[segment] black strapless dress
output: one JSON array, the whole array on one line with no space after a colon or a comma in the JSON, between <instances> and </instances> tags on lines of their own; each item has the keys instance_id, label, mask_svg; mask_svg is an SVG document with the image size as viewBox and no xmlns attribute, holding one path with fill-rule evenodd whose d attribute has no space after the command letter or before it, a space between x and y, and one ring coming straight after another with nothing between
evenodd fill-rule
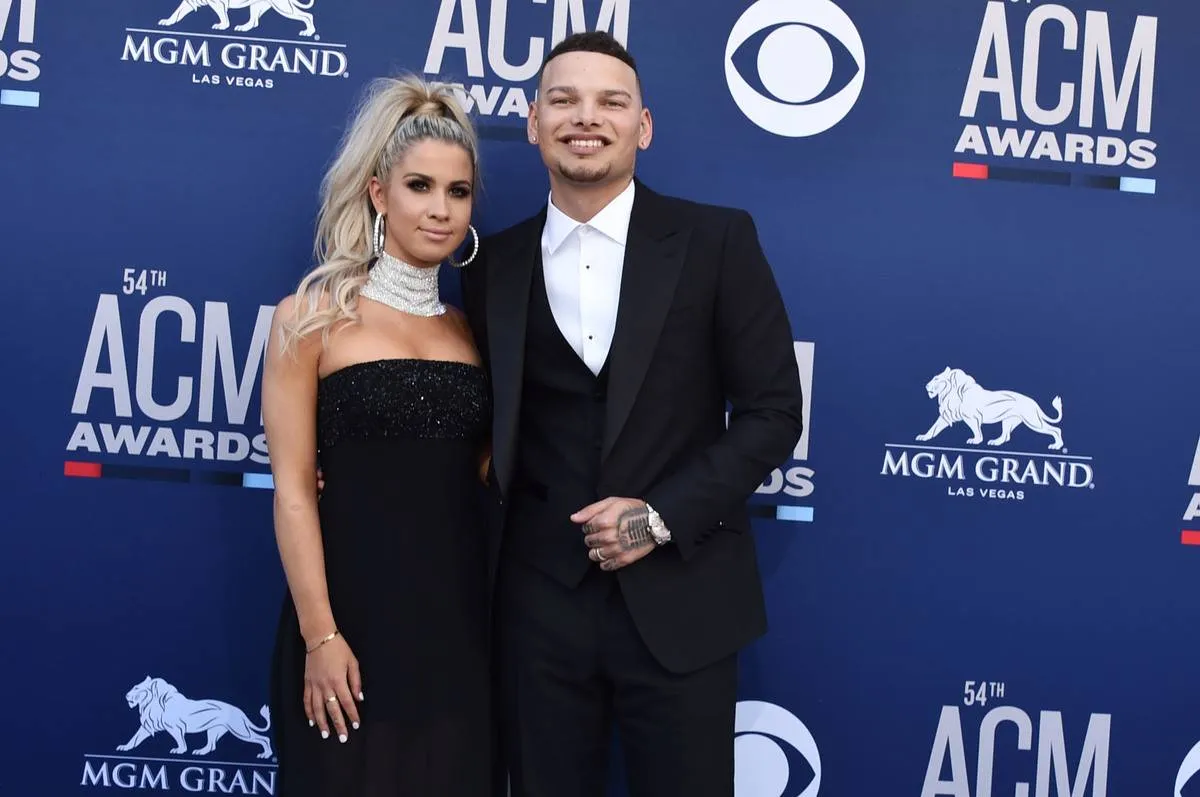
<instances>
[{"instance_id":1,"label":"black strapless dress","mask_svg":"<svg viewBox=\"0 0 1200 797\"><path fill-rule=\"evenodd\" d=\"M303 708L304 643L290 596L284 601L273 661L272 707L279 764L276 795L287 797L482 797L488 793L491 762L487 622L485 494L477 474L478 453L491 419L490 391L483 369L468 364L421 360L384 360L350 365L320 380L318 391L317 436L325 487L319 505L328 586L334 619L360 664L365 700L358 704L363 725L344 744L309 727Z\"/></svg>"}]
</instances>

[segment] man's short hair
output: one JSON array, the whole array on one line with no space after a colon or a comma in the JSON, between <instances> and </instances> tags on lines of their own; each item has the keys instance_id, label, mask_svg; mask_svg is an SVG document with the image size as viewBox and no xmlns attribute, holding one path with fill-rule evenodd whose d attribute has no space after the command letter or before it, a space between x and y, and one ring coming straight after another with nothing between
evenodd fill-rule
<instances>
[{"instance_id":1,"label":"man's short hair","mask_svg":"<svg viewBox=\"0 0 1200 797\"><path fill-rule=\"evenodd\" d=\"M557 56L572 52L592 52L610 56L619 60L633 69L640 93L642 87L635 60L625 47L612 35L603 31L591 31L572 34L555 46L545 58L539 71L539 84L547 64Z\"/></svg>"}]
</instances>

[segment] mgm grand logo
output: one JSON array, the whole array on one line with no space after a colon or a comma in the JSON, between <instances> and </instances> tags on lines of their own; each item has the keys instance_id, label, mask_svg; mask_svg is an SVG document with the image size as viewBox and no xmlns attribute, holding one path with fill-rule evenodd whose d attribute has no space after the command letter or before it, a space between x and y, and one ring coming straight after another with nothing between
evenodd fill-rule
<instances>
[{"instance_id":1,"label":"mgm grand logo","mask_svg":"<svg viewBox=\"0 0 1200 797\"><path fill-rule=\"evenodd\" d=\"M1068 454L1061 428L1063 409L1061 398L1056 395L1051 402L1056 414L1050 415L1032 398L1016 391L986 389L962 369L948 367L925 383L927 396L937 401L938 415L926 432L915 436L919 444L939 438L946 445L918 445L894 443L886 444L881 475L951 481L946 494L955 497L1024 500L1027 488L1049 488L1094 489L1092 457ZM944 433L962 424L971 434L961 441L951 441ZM1036 448L1035 435L1043 436L1044 451L1012 450L1017 447ZM985 440L984 427L999 425L997 435Z\"/></svg>"},{"instance_id":2,"label":"mgm grand logo","mask_svg":"<svg viewBox=\"0 0 1200 797\"><path fill-rule=\"evenodd\" d=\"M288 0L181 0L170 15L157 20L157 28L126 27L122 61L190 68L192 84L274 89L276 77L282 75L349 78L347 45L321 41L311 9L314 1ZM215 20L206 29L201 9L207 9Z\"/></svg>"},{"instance_id":3,"label":"mgm grand logo","mask_svg":"<svg viewBox=\"0 0 1200 797\"><path fill-rule=\"evenodd\" d=\"M213 699L190 699L162 678L149 676L129 689L125 696L126 705L137 712L137 727L127 741L114 747L122 755L86 754L81 785L102 788L168 790L218 794L275 795L276 766L269 736L270 714L266 706L261 707L262 724L255 725L245 712L230 703ZM228 738L241 741L242 745L223 743ZM221 760L205 760L209 756L218 754ZM203 744L197 747L193 740L202 740Z\"/></svg>"}]
</instances>

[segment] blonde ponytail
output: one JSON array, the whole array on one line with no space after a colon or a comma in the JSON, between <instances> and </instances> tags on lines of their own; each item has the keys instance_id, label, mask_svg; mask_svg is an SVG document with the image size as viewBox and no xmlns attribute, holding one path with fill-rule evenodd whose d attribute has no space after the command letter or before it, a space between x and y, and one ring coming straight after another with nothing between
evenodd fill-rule
<instances>
[{"instance_id":1,"label":"blonde ponytail","mask_svg":"<svg viewBox=\"0 0 1200 797\"><path fill-rule=\"evenodd\" d=\"M296 314L283 324L283 347L291 350L300 339L319 330L325 343L333 326L342 321L358 321L357 300L371 263L374 210L367 191L372 176L387 184L391 169L415 143L429 139L458 144L469 153L478 182L478 141L474 126L450 86L411 75L398 78L379 78L370 83L339 146L337 156L323 178L314 252L318 266L305 276L297 288Z\"/></svg>"}]
</instances>

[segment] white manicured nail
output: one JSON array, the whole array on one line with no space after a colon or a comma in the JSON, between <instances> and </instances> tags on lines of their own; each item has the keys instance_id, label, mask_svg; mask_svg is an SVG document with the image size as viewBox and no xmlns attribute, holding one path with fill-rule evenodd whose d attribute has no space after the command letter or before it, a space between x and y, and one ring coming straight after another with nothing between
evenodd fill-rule
<instances>
[{"instance_id":1,"label":"white manicured nail","mask_svg":"<svg viewBox=\"0 0 1200 797\"><path fill-rule=\"evenodd\" d=\"M353 722L352 725L353 729L357 730L360 728L360 724L357 722Z\"/></svg>"},{"instance_id":2,"label":"white manicured nail","mask_svg":"<svg viewBox=\"0 0 1200 797\"><path fill-rule=\"evenodd\" d=\"M327 731L322 731L321 735L323 739L328 739L329 737L329 732Z\"/></svg>"},{"instance_id":3,"label":"white manicured nail","mask_svg":"<svg viewBox=\"0 0 1200 797\"><path fill-rule=\"evenodd\" d=\"M346 743L348 739L349 738L345 735L343 734L338 737L340 742L342 743Z\"/></svg>"}]
</instances>

